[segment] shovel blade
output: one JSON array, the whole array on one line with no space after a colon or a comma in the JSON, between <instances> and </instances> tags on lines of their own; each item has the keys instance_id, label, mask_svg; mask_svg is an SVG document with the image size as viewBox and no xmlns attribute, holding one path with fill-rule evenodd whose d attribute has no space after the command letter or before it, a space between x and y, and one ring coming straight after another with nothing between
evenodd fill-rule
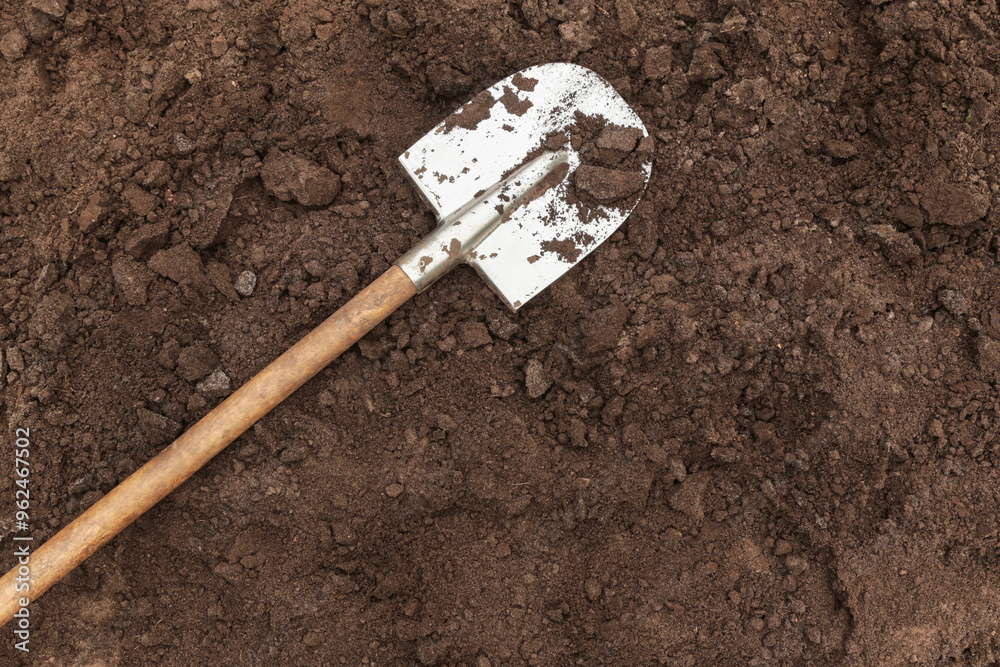
<instances>
[{"instance_id":1,"label":"shovel blade","mask_svg":"<svg viewBox=\"0 0 1000 667\"><path fill-rule=\"evenodd\" d=\"M651 154L632 159L629 173L588 164L595 148L569 138L584 118L601 123L642 146L648 134L640 118L605 80L586 68L564 62L531 67L503 80L476 96L405 151L398 161L438 216L442 226L461 224L463 214L485 203L501 212L501 217L473 247L463 247L460 260L472 265L511 308L517 310L589 254L624 222L642 194L651 172ZM629 180L628 195L616 200L605 182L624 179ZM526 170L538 171L538 164L551 164L551 174L523 177ZM584 179L597 199L579 193ZM423 267L433 257L422 254ZM422 268L411 275L418 282ZM440 252L455 253L441 244Z\"/></svg>"}]
</instances>

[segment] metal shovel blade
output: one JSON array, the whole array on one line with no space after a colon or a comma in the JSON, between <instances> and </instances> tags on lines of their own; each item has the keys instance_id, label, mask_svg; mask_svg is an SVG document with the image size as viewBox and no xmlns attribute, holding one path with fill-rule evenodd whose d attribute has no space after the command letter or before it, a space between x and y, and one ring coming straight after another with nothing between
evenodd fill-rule
<instances>
[{"instance_id":1,"label":"metal shovel blade","mask_svg":"<svg viewBox=\"0 0 1000 667\"><path fill-rule=\"evenodd\" d=\"M594 250L626 220L644 191L652 168L651 141L641 119L603 78L583 67L562 62L531 67L501 81L473 98L403 153L398 160L438 217L441 224L398 262L420 291L458 262L471 264L512 309L517 310Z\"/></svg>"}]
</instances>

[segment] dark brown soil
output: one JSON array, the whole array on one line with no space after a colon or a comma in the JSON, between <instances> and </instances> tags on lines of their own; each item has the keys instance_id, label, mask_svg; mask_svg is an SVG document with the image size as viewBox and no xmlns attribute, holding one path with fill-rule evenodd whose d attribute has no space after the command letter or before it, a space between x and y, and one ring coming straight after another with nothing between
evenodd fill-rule
<instances>
[{"instance_id":1,"label":"dark brown soil","mask_svg":"<svg viewBox=\"0 0 1000 667\"><path fill-rule=\"evenodd\" d=\"M0 408L5 424L0 470L3 569L13 565L15 428L32 429L33 537L47 539L385 269L435 222L394 160L398 154L482 88L531 64L568 59L601 73L632 104L655 136L655 166L648 191L623 229L518 314L511 314L470 269L457 270L411 302L35 604L29 656L15 650L10 625L0 633L0 663L51 665L873 665L998 665L1000 618L1000 319L996 108L1000 18L995 0L444 0L262 0L4 0L0 14ZM268 154L292 171L265 189L261 171Z\"/></svg>"}]
</instances>

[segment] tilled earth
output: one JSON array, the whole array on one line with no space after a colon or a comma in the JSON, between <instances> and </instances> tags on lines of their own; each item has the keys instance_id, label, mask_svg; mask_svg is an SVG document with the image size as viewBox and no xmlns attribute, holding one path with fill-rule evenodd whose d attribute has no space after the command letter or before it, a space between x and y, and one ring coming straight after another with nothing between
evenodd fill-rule
<instances>
[{"instance_id":1,"label":"tilled earth","mask_svg":"<svg viewBox=\"0 0 1000 667\"><path fill-rule=\"evenodd\" d=\"M180 0L5 0L0 6L0 407L5 424L0 470L3 569L13 565L15 428L31 428L32 534L38 544L89 506L381 272L435 224L394 158L481 88L530 65L559 60L581 63L609 79L655 136L654 170L647 193L624 228L548 290L514 315L465 267L407 305L31 607L31 654L16 652L10 625L0 641L2 664L114 665L809 665L999 664L1000 298L996 295L1000 185L995 127L1000 21L996 0L441 0Z\"/></svg>"}]
</instances>

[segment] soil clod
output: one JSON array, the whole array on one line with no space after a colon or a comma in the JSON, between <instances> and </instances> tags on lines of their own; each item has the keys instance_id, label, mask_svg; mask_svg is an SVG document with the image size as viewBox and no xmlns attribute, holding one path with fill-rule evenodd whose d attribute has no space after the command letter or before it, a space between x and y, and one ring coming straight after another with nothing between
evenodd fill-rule
<instances>
[{"instance_id":1,"label":"soil clod","mask_svg":"<svg viewBox=\"0 0 1000 667\"><path fill-rule=\"evenodd\" d=\"M266 189L281 201L294 201L307 206L324 206L332 203L341 190L341 179L337 174L301 156L287 153L274 149L265 157L261 171L261 178Z\"/></svg>"},{"instance_id":2,"label":"soil clod","mask_svg":"<svg viewBox=\"0 0 1000 667\"><path fill-rule=\"evenodd\" d=\"M588 195L601 204L611 203L636 194L641 190L645 182L645 176L640 172L625 171L590 165L582 165L575 171L575 183L577 189Z\"/></svg>"}]
</instances>

